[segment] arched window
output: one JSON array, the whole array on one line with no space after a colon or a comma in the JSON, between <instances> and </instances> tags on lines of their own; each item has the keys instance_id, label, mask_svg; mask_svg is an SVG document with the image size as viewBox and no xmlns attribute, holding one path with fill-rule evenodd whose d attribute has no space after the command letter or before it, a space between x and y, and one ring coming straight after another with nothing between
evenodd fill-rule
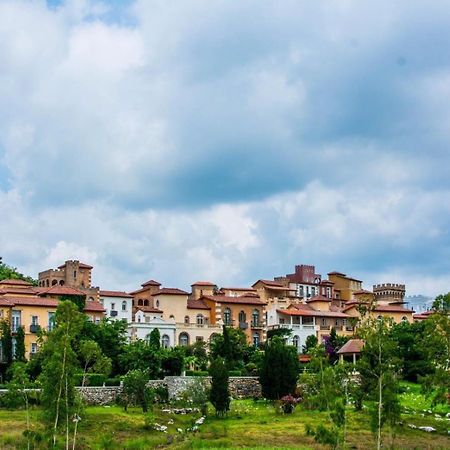
<instances>
[{"instance_id":1,"label":"arched window","mask_svg":"<svg viewBox=\"0 0 450 450\"><path fill-rule=\"evenodd\" d=\"M53 280L52 282L52 286L56 285L57 284L57 280Z\"/></svg>"},{"instance_id":2,"label":"arched window","mask_svg":"<svg viewBox=\"0 0 450 450\"><path fill-rule=\"evenodd\" d=\"M159 300L156 300L156 307L159 308L160 304Z\"/></svg>"},{"instance_id":3,"label":"arched window","mask_svg":"<svg viewBox=\"0 0 450 450\"><path fill-rule=\"evenodd\" d=\"M253 336L253 344L256 348L259 345L260 341L260 339L259 334L255 333Z\"/></svg>"},{"instance_id":4,"label":"arched window","mask_svg":"<svg viewBox=\"0 0 450 450\"><path fill-rule=\"evenodd\" d=\"M202 314L198 314L196 317L196 321L198 326L203 326L204 322L204 316Z\"/></svg>"},{"instance_id":5,"label":"arched window","mask_svg":"<svg viewBox=\"0 0 450 450\"><path fill-rule=\"evenodd\" d=\"M255 326L259 326L260 324L260 314L258 310L256 309L254 309L252 313L252 325Z\"/></svg>"},{"instance_id":6,"label":"arched window","mask_svg":"<svg viewBox=\"0 0 450 450\"><path fill-rule=\"evenodd\" d=\"M142 299L138 299L138 306L143 306L143 300Z\"/></svg>"},{"instance_id":7,"label":"arched window","mask_svg":"<svg viewBox=\"0 0 450 450\"><path fill-rule=\"evenodd\" d=\"M127 309L127 301L123 301L122 304L122 311L126 311Z\"/></svg>"},{"instance_id":8,"label":"arched window","mask_svg":"<svg viewBox=\"0 0 450 450\"><path fill-rule=\"evenodd\" d=\"M179 336L179 345L182 346L188 346L189 344L189 335L186 333L181 333Z\"/></svg>"},{"instance_id":9,"label":"arched window","mask_svg":"<svg viewBox=\"0 0 450 450\"><path fill-rule=\"evenodd\" d=\"M143 302L144 307L145 306L149 306L149 300L145 299Z\"/></svg>"},{"instance_id":10,"label":"arched window","mask_svg":"<svg viewBox=\"0 0 450 450\"><path fill-rule=\"evenodd\" d=\"M175 319L175 316L174 315L170 315L169 318L171 319Z\"/></svg>"},{"instance_id":11,"label":"arched window","mask_svg":"<svg viewBox=\"0 0 450 450\"><path fill-rule=\"evenodd\" d=\"M60 280L59 284L62 286L64 285L64 280Z\"/></svg>"},{"instance_id":12,"label":"arched window","mask_svg":"<svg viewBox=\"0 0 450 450\"><path fill-rule=\"evenodd\" d=\"M298 349L299 345L299 336L297 335L296 334L293 338L293 346Z\"/></svg>"},{"instance_id":13,"label":"arched window","mask_svg":"<svg viewBox=\"0 0 450 450\"><path fill-rule=\"evenodd\" d=\"M164 334L161 339L161 344L163 348L168 348L170 345L170 339L168 335Z\"/></svg>"},{"instance_id":14,"label":"arched window","mask_svg":"<svg viewBox=\"0 0 450 450\"><path fill-rule=\"evenodd\" d=\"M46 286L49 287L49 281L47 278L46 282Z\"/></svg>"},{"instance_id":15,"label":"arched window","mask_svg":"<svg viewBox=\"0 0 450 450\"><path fill-rule=\"evenodd\" d=\"M403 322L408 322L408 320L406 316L403 316L401 320Z\"/></svg>"},{"instance_id":16,"label":"arched window","mask_svg":"<svg viewBox=\"0 0 450 450\"><path fill-rule=\"evenodd\" d=\"M187 326L188 325L190 324L190 320L189 316L185 316L184 318L184 322Z\"/></svg>"},{"instance_id":17,"label":"arched window","mask_svg":"<svg viewBox=\"0 0 450 450\"><path fill-rule=\"evenodd\" d=\"M88 300L92 302L94 301L94 298L93 297L89 297L89 299Z\"/></svg>"},{"instance_id":18,"label":"arched window","mask_svg":"<svg viewBox=\"0 0 450 450\"><path fill-rule=\"evenodd\" d=\"M224 311L224 318L223 316L224 324L227 326L231 325L232 316L231 315L231 310L228 308L227 307Z\"/></svg>"},{"instance_id":19,"label":"arched window","mask_svg":"<svg viewBox=\"0 0 450 450\"><path fill-rule=\"evenodd\" d=\"M239 316L239 323L245 323L246 321L246 315L244 311L240 311Z\"/></svg>"}]
</instances>

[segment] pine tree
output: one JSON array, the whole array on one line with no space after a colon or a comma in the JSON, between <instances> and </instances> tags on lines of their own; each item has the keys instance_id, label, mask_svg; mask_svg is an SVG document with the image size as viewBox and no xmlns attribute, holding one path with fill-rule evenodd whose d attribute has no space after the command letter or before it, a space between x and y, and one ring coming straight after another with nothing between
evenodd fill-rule
<instances>
[{"instance_id":1,"label":"pine tree","mask_svg":"<svg viewBox=\"0 0 450 450\"><path fill-rule=\"evenodd\" d=\"M209 370L211 377L212 377L210 395L210 400L214 407L218 416L224 416L229 411L230 407L229 377L227 365L223 358L216 358L211 364Z\"/></svg>"},{"instance_id":2,"label":"pine tree","mask_svg":"<svg viewBox=\"0 0 450 450\"><path fill-rule=\"evenodd\" d=\"M16 338L16 343L14 359L18 361L25 361L25 334L24 329L22 326L17 329Z\"/></svg>"},{"instance_id":3,"label":"pine tree","mask_svg":"<svg viewBox=\"0 0 450 450\"><path fill-rule=\"evenodd\" d=\"M151 331L149 339L149 344L151 348L155 350L159 350L161 346L161 341L160 343L161 338L159 329L157 328L156 328Z\"/></svg>"}]
</instances>

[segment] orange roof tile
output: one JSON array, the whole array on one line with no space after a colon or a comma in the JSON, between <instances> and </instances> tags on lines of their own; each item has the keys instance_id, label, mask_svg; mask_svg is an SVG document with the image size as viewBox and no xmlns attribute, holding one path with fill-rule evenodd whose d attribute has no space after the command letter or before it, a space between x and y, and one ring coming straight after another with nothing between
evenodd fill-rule
<instances>
[{"instance_id":1,"label":"orange roof tile","mask_svg":"<svg viewBox=\"0 0 450 450\"><path fill-rule=\"evenodd\" d=\"M53 307L57 307L59 303L58 300L52 299L42 298L37 296L31 297L17 297L3 296L5 297L0 297L0 301L6 301L5 306L8 306L8 302L12 306L34 306Z\"/></svg>"},{"instance_id":2,"label":"orange roof tile","mask_svg":"<svg viewBox=\"0 0 450 450\"><path fill-rule=\"evenodd\" d=\"M100 302L94 301L86 301L84 309L84 311L91 312L105 312L105 310L103 306Z\"/></svg>"},{"instance_id":3,"label":"orange roof tile","mask_svg":"<svg viewBox=\"0 0 450 450\"><path fill-rule=\"evenodd\" d=\"M219 295L205 296L201 297L220 303L239 304L261 305L262 306L266 304L260 300L258 295L252 295L245 295L236 297L223 295Z\"/></svg>"},{"instance_id":4,"label":"orange roof tile","mask_svg":"<svg viewBox=\"0 0 450 450\"><path fill-rule=\"evenodd\" d=\"M337 352L337 354L359 354L361 351L364 345L364 340L358 339L351 339L345 343Z\"/></svg>"},{"instance_id":5,"label":"orange roof tile","mask_svg":"<svg viewBox=\"0 0 450 450\"><path fill-rule=\"evenodd\" d=\"M187 304L187 308L190 309L197 309L210 310L211 308L205 303L203 299L193 300L195 299L188 299Z\"/></svg>"},{"instance_id":6,"label":"orange roof tile","mask_svg":"<svg viewBox=\"0 0 450 450\"><path fill-rule=\"evenodd\" d=\"M147 281L144 283L140 285L144 287L149 286L159 286L162 284L152 279Z\"/></svg>"},{"instance_id":7,"label":"orange roof tile","mask_svg":"<svg viewBox=\"0 0 450 450\"><path fill-rule=\"evenodd\" d=\"M198 281L190 285L193 286L215 286L215 284L211 282L207 281Z\"/></svg>"},{"instance_id":8,"label":"orange roof tile","mask_svg":"<svg viewBox=\"0 0 450 450\"><path fill-rule=\"evenodd\" d=\"M99 295L109 297L132 298L133 296L122 291L116 291L100 290L99 293Z\"/></svg>"},{"instance_id":9,"label":"orange roof tile","mask_svg":"<svg viewBox=\"0 0 450 450\"><path fill-rule=\"evenodd\" d=\"M154 296L158 296L163 294L172 295L189 295L189 293L180 289L176 288L162 288L156 293L152 295Z\"/></svg>"},{"instance_id":10,"label":"orange roof tile","mask_svg":"<svg viewBox=\"0 0 450 450\"><path fill-rule=\"evenodd\" d=\"M26 281L18 279L2 279L4 280L0 280L0 284L8 285L25 286L33 286L32 284Z\"/></svg>"}]
</instances>

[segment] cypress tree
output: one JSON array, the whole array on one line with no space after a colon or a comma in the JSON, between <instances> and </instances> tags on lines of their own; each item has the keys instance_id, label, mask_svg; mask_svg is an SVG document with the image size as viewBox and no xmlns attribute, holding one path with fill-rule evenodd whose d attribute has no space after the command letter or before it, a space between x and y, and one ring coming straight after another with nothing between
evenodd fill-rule
<instances>
[{"instance_id":1,"label":"cypress tree","mask_svg":"<svg viewBox=\"0 0 450 450\"><path fill-rule=\"evenodd\" d=\"M8 367L12 364L12 340L10 324L6 319L1 322L1 341L3 356L3 361L6 365Z\"/></svg>"},{"instance_id":2,"label":"cypress tree","mask_svg":"<svg viewBox=\"0 0 450 450\"><path fill-rule=\"evenodd\" d=\"M16 335L16 343L14 359L18 361L25 361L25 334L24 329L22 326L18 328Z\"/></svg>"},{"instance_id":3,"label":"cypress tree","mask_svg":"<svg viewBox=\"0 0 450 450\"><path fill-rule=\"evenodd\" d=\"M230 407L229 377L228 369L225 360L221 358L217 358L211 362L209 370L211 377L212 377L210 395L210 400L214 407L218 416L224 416L229 411Z\"/></svg>"}]
</instances>

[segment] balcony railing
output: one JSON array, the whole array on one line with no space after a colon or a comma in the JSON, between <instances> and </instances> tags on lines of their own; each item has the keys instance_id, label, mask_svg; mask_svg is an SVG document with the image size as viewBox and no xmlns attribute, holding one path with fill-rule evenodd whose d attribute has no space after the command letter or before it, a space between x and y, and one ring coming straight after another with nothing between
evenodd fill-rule
<instances>
[{"instance_id":1,"label":"balcony railing","mask_svg":"<svg viewBox=\"0 0 450 450\"><path fill-rule=\"evenodd\" d=\"M252 321L251 324L251 328L255 329L262 328L263 326L262 322L260 322Z\"/></svg>"},{"instance_id":2,"label":"balcony railing","mask_svg":"<svg viewBox=\"0 0 450 450\"><path fill-rule=\"evenodd\" d=\"M37 333L39 332L41 327L39 326L41 325L35 324L31 324L30 327L30 333Z\"/></svg>"},{"instance_id":3,"label":"balcony railing","mask_svg":"<svg viewBox=\"0 0 450 450\"><path fill-rule=\"evenodd\" d=\"M239 324L239 328L243 330L247 329L248 327L248 323L246 322L240 322Z\"/></svg>"},{"instance_id":4,"label":"balcony railing","mask_svg":"<svg viewBox=\"0 0 450 450\"><path fill-rule=\"evenodd\" d=\"M320 330L330 330L331 326L330 328L330 325L320 325Z\"/></svg>"}]
</instances>

